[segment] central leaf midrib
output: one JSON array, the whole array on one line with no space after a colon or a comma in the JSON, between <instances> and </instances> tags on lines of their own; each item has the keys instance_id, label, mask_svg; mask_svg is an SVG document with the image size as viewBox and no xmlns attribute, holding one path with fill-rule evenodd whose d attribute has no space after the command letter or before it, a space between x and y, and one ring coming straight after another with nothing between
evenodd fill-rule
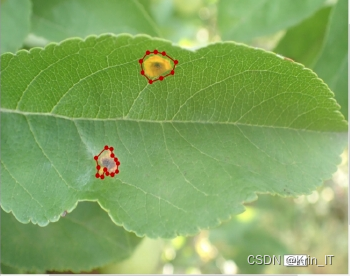
<instances>
[{"instance_id":1,"label":"central leaf midrib","mask_svg":"<svg viewBox=\"0 0 350 276\"><path fill-rule=\"evenodd\" d=\"M108 121L127 121L141 123L139 122L150 123L154 123L163 124L167 123L174 124L200 124L221 125L225 125L242 126L262 128L282 129L299 131L315 133L329 133L340 132L338 133L346 132L346 130L342 131L326 131L306 129L286 127L279 126L259 125L248 124L244 123L232 122L226 122L204 121L195 121L163 120L138 119L126 118L73 118L62 115L54 114L50 113L28 112L18 111L4 108L0 108L0 111L6 113L13 113L22 115L27 116L45 116L52 117L69 120L70 121L99 121L103 122Z\"/></svg>"}]
</instances>

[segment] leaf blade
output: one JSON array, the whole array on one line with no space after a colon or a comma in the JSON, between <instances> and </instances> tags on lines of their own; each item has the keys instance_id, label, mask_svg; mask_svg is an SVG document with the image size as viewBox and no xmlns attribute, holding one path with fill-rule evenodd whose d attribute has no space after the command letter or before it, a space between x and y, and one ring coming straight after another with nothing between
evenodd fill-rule
<instances>
[{"instance_id":1,"label":"leaf blade","mask_svg":"<svg viewBox=\"0 0 350 276\"><path fill-rule=\"evenodd\" d=\"M79 204L74 213L68 214L57 223L48 226L44 228L32 225L24 225L15 220L13 216L2 211L2 221L1 230L2 243L1 248L3 253L2 258L2 262L16 268L31 272L38 271L42 273L49 270L64 271L72 271L76 272L87 271L114 262L120 261L130 256L140 240L132 234L127 232L123 229L114 225L107 216L96 203L85 202ZM33 247L33 239L36 243Z\"/></svg>"},{"instance_id":2,"label":"leaf blade","mask_svg":"<svg viewBox=\"0 0 350 276\"><path fill-rule=\"evenodd\" d=\"M172 237L177 234L192 234L203 228L211 227L243 210L242 203L256 198L256 193L275 193L286 196L308 193L335 171L339 156L346 142L345 133L347 126L327 86L311 71L298 64L284 60L271 53L232 43L215 44L193 53L173 46L168 42L143 36L107 36L91 37L84 41L73 39L58 45L49 45L45 49L19 53L10 59L8 55L2 57L8 63L1 79L3 90L1 97L2 125L2 161L17 180L32 192L37 192L37 201L46 202L41 193L25 179L29 175L22 173L30 163L41 164L33 167L36 186L40 185L57 204L45 203L47 219L32 206L11 202L12 181L5 183L1 206L7 211L12 210L20 221L31 221L43 225L56 220L63 210L73 210L76 200L97 200L110 214L113 221L131 231L152 237ZM151 49L165 50L179 61L175 76L149 86L141 75L138 61L145 51L139 44ZM95 178L95 164L93 158L106 144L114 147L121 164L119 177L102 181ZM19 72L18 67L29 61L37 66L37 70L15 86L10 85ZM15 162L19 156L18 147L30 150L28 156L36 155L33 160L26 156L23 163ZM43 94L47 95L44 104L38 102ZM13 148L8 141L16 141ZM41 60L46 53L48 60ZM54 187L61 190L58 195ZM18 134L23 130L20 140ZM48 188L47 179L51 181Z\"/></svg>"}]
</instances>

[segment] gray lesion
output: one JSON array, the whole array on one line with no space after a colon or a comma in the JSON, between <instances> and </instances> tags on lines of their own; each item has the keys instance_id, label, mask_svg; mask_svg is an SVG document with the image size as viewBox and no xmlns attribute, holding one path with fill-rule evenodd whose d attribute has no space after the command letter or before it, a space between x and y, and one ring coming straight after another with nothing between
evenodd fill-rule
<instances>
[{"instance_id":1,"label":"gray lesion","mask_svg":"<svg viewBox=\"0 0 350 276\"><path fill-rule=\"evenodd\" d=\"M103 158L101 161L101 162L103 166L103 167L107 167L108 171L112 171L116 166L116 165L113 159L109 158Z\"/></svg>"},{"instance_id":2,"label":"gray lesion","mask_svg":"<svg viewBox=\"0 0 350 276\"><path fill-rule=\"evenodd\" d=\"M154 68L155 67L157 69L162 69L163 67L163 65L162 64L158 62L155 62L152 64Z\"/></svg>"}]
</instances>

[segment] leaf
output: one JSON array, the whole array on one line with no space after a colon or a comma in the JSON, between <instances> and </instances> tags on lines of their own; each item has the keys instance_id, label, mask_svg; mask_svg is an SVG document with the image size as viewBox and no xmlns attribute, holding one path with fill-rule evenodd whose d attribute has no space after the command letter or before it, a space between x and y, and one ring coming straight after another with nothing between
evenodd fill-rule
<instances>
[{"instance_id":1,"label":"leaf","mask_svg":"<svg viewBox=\"0 0 350 276\"><path fill-rule=\"evenodd\" d=\"M218 26L223 40L249 41L256 37L265 36L290 27L296 25L314 13L322 6L325 1L323 0L295 0L291 1L269 0L259 0L258 2L254 0L247 0L243 1L237 0L220 0L218 4Z\"/></svg>"},{"instance_id":2,"label":"leaf","mask_svg":"<svg viewBox=\"0 0 350 276\"><path fill-rule=\"evenodd\" d=\"M341 111L346 118L348 117L348 41L347 37L348 33L348 8L346 0L339 0L333 9L329 23L329 28L323 49L314 67L315 72L327 83L331 90L335 92L335 97L341 106Z\"/></svg>"},{"instance_id":3,"label":"leaf","mask_svg":"<svg viewBox=\"0 0 350 276\"><path fill-rule=\"evenodd\" d=\"M5 0L1 2L1 36L0 45L1 53L10 52L14 52L18 50L22 45L25 38L28 35L30 26L31 4L30 0Z\"/></svg>"},{"instance_id":4,"label":"leaf","mask_svg":"<svg viewBox=\"0 0 350 276\"><path fill-rule=\"evenodd\" d=\"M52 221L57 221L64 210L72 211L78 200L97 200L109 214L115 223L141 236L170 238L179 235L193 234L204 228L212 227L233 215L243 211L242 203L256 199L256 193L275 193L286 196L309 193L325 179L330 177L340 159L339 155L345 146L347 125L329 89L313 72L299 64L284 60L271 53L234 43L214 44L193 52L173 46L167 41L141 36L137 37L104 35L100 37L90 37L85 40L71 39L58 45L52 44L43 49L34 48L30 52L20 51L16 55L6 54L1 57L1 126L1 170L2 184L1 203L4 210L13 212L18 220L24 223L30 221L43 226ZM175 75L149 85L140 72L139 60L150 48L164 51L179 61ZM95 178L96 169L93 157L101 151L105 144L112 146L121 163L118 177L102 180Z\"/></svg>"},{"instance_id":5,"label":"leaf","mask_svg":"<svg viewBox=\"0 0 350 276\"><path fill-rule=\"evenodd\" d=\"M22 271L16 268L5 265L2 262L1 264L1 273L4 274L24 274L25 272L26 271Z\"/></svg>"},{"instance_id":6,"label":"leaf","mask_svg":"<svg viewBox=\"0 0 350 276\"><path fill-rule=\"evenodd\" d=\"M134 234L126 232L123 228L117 226L111 221L107 215L96 203L86 202L82 202L74 212L67 215L58 222L51 224L46 227L39 227L32 224L25 225L20 223L10 214L2 212L1 235L1 245L2 257L1 261L8 266L27 270L32 272L37 271L44 273L48 270L65 271L72 271L79 272L84 270L88 271L94 268L114 262L120 261L130 256L140 240Z\"/></svg>"},{"instance_id":7,"label":"leaf","mask_svg":"<svg viewBox=\"0 0 350 276\"><path fill-rule=\"evenodd\" d=\"M299 24L287 30L286 34L280 41L276 48L273 51L284 56L291 58L296 61L303 64L307 67L311 67L320 51L322 47L322 43L324 39L326 32L327 24L331 8L332 7L325 7L316 12L314 15L308 18Z\"/></svg>"},{"instance_id":8,"label":"leaf","mask_svg":"<svg viewBox=\"0 0 350 276\"><path fill-rule=\"evenodd\" d=\"M75 36L84 37L93 34L97 35L108 32L117 34L122 33L127 33L134 34L143 33L155 36L159 35L158 28L152 19L138 0L121 0L117 1L101 0L97 1L93 0L57 0L53 1L41 0L33 0L33 5L32 32L38 36L42 36L51 41L58 41Z\"/></svg>"}]
</instances>

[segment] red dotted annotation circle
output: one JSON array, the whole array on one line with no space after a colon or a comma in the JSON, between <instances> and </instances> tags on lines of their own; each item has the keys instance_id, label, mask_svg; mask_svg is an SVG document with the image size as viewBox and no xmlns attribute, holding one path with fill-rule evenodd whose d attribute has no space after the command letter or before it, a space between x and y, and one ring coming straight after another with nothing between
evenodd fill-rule
<instances>
[{"instance_id":1,"label":"red dotted annotation circle","mask_svg":"<svg viewBox=\"0 0 350 276\"><path fill-rule=\"evenodd\" d=\"M141 75L145 77L150 85L157 81L162 81L169 76L173 76L175 73L175 69L179 62L177 61L179 60L174 59L170 56L164 51L159 51L155 49L154 51L147 50L145 53L145 54L140 60L139 58L139 63L141 68L141 72L140 70ZM173 66L171 70L167 70L168 73L164 75L161 75L156 78L153 78L149 76L147 76L147 73L144 67L145 58L150 55L158 55L164 57L166 57L173 62Z\"/></svg>"}]
</instances>

